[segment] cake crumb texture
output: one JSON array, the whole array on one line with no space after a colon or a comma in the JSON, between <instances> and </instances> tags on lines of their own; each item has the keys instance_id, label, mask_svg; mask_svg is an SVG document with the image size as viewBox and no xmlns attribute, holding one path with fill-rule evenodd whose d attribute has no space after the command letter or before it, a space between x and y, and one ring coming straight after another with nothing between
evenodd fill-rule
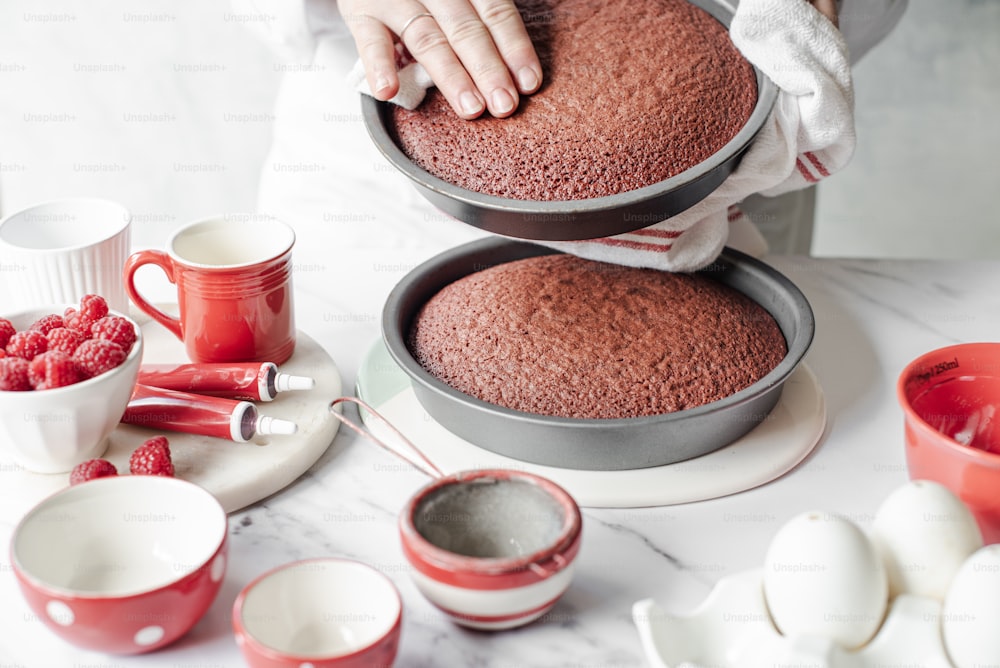
<instances>
[{"instance_id":1,"label":"cake crumb texture","mask_svg":"<svg viewBox=\"0 0 1000 668\"><path fill-rule=\"evenodd\" d=\"M562 417L602 419L650 416L692 408L733 395L766 375L786 356L788 346L775 320L764 308L738 291L705 276L626 267L556 253L495 265L464 277L444 287L420 309L407 337L410 350L424 369L453 388L487 402L523 412Z\"/></svg>"},{"instance_id":2,"label":"cake crumb texture","mask_svg":"<svg viewBox=\"0 0 1000 668\"><path fill-rule=\"evenodd\" d=\"M562 2L536 0L517 3L543 66L544 85L536 94L522 97L517 113L502 120L486 115L470 122L457 117L436 87L415 111L393 106L388 128L398 146L414 163L443 180L475 192L519 200L577 200L617 194L664 181L708 159L733 138L747 122L757 101L754 69L736 49L723 25L702 9L684 0L569 0Z\"/></svg>"}]
</instances>

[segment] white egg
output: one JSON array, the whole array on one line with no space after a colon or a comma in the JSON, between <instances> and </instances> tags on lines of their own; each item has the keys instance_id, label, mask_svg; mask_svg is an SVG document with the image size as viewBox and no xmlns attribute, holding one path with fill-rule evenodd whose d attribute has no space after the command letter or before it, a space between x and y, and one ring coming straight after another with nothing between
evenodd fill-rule
<instances>
[{"instance_id":1,"label":"white egg","mask_svg":"<svg viewBox=\"0 0 1000 668\"><path fill-rule=\"evenodd\" d=\"M880 627L888 605L888 584L883 562L866 535L857 525L843 517L814 510L794 517L779 530L770 543L765 559L763 582L765 598L775 626L785 636L804 634L827 637L847 649L855 649L867 643Z\"/></svg>"},{"instance_id":2,"label":"white egg","mask_svg":"<svg viewBox=\"0 0 1000 668\"><path fill-rule=\"evenodd\" d=\"M981 548L968 558L957 571L945 599L942 611L942 629L946 649L955 668L1000 668L1000 543Z\"/></svg>"},{"instance_id":3,"label":"white egg","mask_svg":"<svg viewBox=\"0 0 1000 668\"><path fill-rule=\"evenodd\" d=\"M888 577L890 598L904 593L932 597L942 601L957 570L968 557L984 544L975 519L964 503L947 488L933 481L918 480L912 481L896 490L885 499L876 513L870 536L885 562Z\"/></svg>"}]
</instances>

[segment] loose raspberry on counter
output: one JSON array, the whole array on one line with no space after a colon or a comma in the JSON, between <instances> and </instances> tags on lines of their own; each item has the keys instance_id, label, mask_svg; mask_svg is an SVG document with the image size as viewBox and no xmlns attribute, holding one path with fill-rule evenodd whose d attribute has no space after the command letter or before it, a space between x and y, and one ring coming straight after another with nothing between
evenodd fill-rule
<instances>
[{"instance_id":1,"label":"loose raspberry on counter","mask_svg":"<svg viewBox=\"0 0 1000 668\"><path fill-rule=\"evenodd\" d=\"M98 478L119 475L116 467L109 461L102 459L92 459L79 464L70 472L70 484L74 485Z\"/></svg>"},{"instance_id":2,"label":"loose raspberry on counter","mask_svg":"<svg viewBox=\"0 0 1000 668\"><path fill-rule=\"evenodd\" d=\"M57 351L48 351L35 357L29 364L28 376L32 387L36 390L46 390L75 384L81 380L81 375L76 363L70 355Z\"/></svg>"},{"instance_id":3,"label":"loose raspberry on counter","mask_svg":"<svg viewBox=\"0 0 1000 668\"><path fill-rule=\"evenodd\" d=\"M50 330L47 335L48 343L48 351L58 351L66 353L68 355L72 355L80 344L87 339L78 332L67 327L61 327Z\"/></svg>"},{"instance_id":4,"label":"loose raspberry on counter","mask_svg":"<svg viewBox=\"0 0 1000 668\"><path fill-rule=\"evenodd\" d=\"M129 462L130 473L137 475L155 475L173 477L174 472L168 440L161 435L147 440L132 453Z\"/></svg>"},{"instance_id":5,"label":"loose raspberry on counter","mask_svg":"<svg viewBox=\"0 0 1000 668\"><path fill-rule=\"evenodd\" d=\"M76 362L82 374L86 378L93 377L117 367L124 361L127 355L119 345L110 341L99 339L90 339L81 343L73 354L73 358Z\"/></svg>"},{"instance_id":6,"label":"loose raspberry on counter","mask_svg":"<svg viewBox=\"0 0 1000 668\"><path fill-rule=\"evenodd\" d=\"M39 319L30 325L28 329L38 331L46 335L55 328L64 328L65 326L62 316L55 314L50 314Z\"/></svg>"},{"instance_id":7,"label":"loose raspberry on counter","mask_svg":"<svg viewBox=\"0 0 1000 668\"><path fill-rule=\"evenodd\" d=\"M8 342L11 336L16 333L16 329L10 321L0 317L0 348L6 348Z\"/></svg>"},{"instance_id":8,"label":"loose raspberry on counter","mask_svg":"<svg viewBox=\"0 0 1000 668\"><path fill-rule=\"evenodd\" d=\"M169 441L166 436L158 435L144 441L143 445L153 447L161 447L166 448L169 453Z\"/></svg>"},{"instance_id":9,"label":"loose raspberry on counter","mask_svg":"<svg viewBox=\"0 0 1000 668\"><path fill-rule=\"evenodd\" d=\"M10 356L0 359L0 391L30 391L32 388L29 378L29 362L19 357Z\"/></svg>"},{"instance_id":10,"label":"loose raspberry on counter","mask_svg":"<svg viewBox=\"0 0 1000 668\"><path fill-rule=\"evenodd\" d=\"M133 324L125 318L118 316L110 315L97 320L90 328L91 337L95 339L101 339L110 341L120 345L123 350L128 353L136 341L137 337Z\"/></svg>"},{"instance_id":11,"label":"loose raspberry on counter","mask_svg":"<svg viewBox=\"0 0 1000 668\"><path fill-rule=\"evenodd\" d=\"M46 336L39 331L29 330L24 331L18 332L11 336L6 346L6 352L11 356L20 357L29 361L37 355L47 351L48 342Z\"/></svg>"}]
</instances>

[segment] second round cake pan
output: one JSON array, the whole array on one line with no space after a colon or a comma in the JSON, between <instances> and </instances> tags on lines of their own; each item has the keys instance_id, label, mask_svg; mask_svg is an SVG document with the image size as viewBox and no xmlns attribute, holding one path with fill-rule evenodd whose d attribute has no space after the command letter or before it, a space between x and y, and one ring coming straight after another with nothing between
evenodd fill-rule
<instances>
[{"instance_id":1,"label":"second round cake pan","mask_svg":"<svg viewBox=\"0 0 1000 668\"><path fill-rule=\"evenodd\" d=\"M736 168L770 114L777 97L777 86L755 66L757 85L757 102L746 124L725 146L706 160L666 180L644 187L609 196L565 201L540 201L509 199L475 192L448 182L428 172L409 159L394 141L390 129L391 104L361 95L361 115L373 142L389 163L410 179L420 194L442 212L472 226L504 236L530 240L577 240L616 235L647 227L686 210L713 192ZM735 12L733 4L727 0L688 0L703 9L728 28Z\"/></svg>"},{"instance_id":2,"label":"second round cake pan","mask_svg":"<svg viewBox=\"0 0 1000 668\"><path fill-rule=\"evenodd\" d=\"M431 417L457 436L479 447L521 461L563 468L594 470L626 470L665 465L704 455L732 443L763 421L778 402L785 382L802 360L812 342L816 323L806 296L786 277L764 262L727 248L715 262L699 273L742 292L765 308L776 320L786 340L789 351L779 365L757 383L726 398L696 408L654 416L618 419L583 419L551 417L512 410L486 402L456 390L424 370L406 346L411 323L425 302L449 283L487 267L529 257L555 253L551 249L521 241L487 238L456 247L428 260L408 273L390 293L382 313L382 334L389 353L409 377L418 401Z\"/></svg>"}]
</instances>

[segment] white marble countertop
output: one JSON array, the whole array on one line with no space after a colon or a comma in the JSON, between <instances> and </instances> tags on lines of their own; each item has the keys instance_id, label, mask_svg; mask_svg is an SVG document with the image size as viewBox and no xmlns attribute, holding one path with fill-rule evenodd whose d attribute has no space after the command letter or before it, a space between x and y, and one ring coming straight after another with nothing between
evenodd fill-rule
<instances>
[{"instance_id":1,"label":"white marble countertop","mask_svg":"<svg viewBox=\"0 0 1000 668\"><path fill-rule=\"evenodd\" d=\"M906 480L900 412L895 401L895 379L906 362L929 349L962 341L989 340L1000 330L1000 295L991 287L1000 283L1000 264L989 262L867 261L774 257L768 260L803 289L815 310L818 330L807 360L824 389L829 413L827 431L815 452L791 473L763 487L721 499L678 506L626 510L584 509L584 539L572 587L549 614L525 628L497 633L471 632L454 625L422 598L411 583L396 533L397 512L426 478L344 428L318 463L291 487L230 517L231 562L222 591L205 618L178 643L149 655L123 657L81 652L57 639L33 616L18 593L5 546L0 563L0 666L68 666L205 668L243 665L230 629L230 608L239 590L253 577L274 566L302 558L336 555L363 560L392 577L403 595L406 615L397 666L645 666L630 611L634 601L652 596L669 611L683 612L698 604L720 577L761 565L770 537L787 518L807 509L832 509L867 527L880 500ZM367 265L369 281L330 292L328 270L302 264L297 281L297 317L301 328L319 341L339 364L346 388L351 388L361 357L378 335L378 311L385 293L424 251L407 260L403 251L375 263L363 252L346 259L354 276ZM7 546L13 525L0 523L0 541ZM0 485L18 471L0 471Z\"/></svg>"},{"instance_id":2,"label":"white marble countertop","mask_svg":"<svg viewBox=\"0 0 1000 668\"><path fill-rule=\"evenodd\" d=\"M7 551L16 520L4 511L4 490L20 471L0 466L0 668L230 668L244 665L231 632L230 611L238 591L255 576L275 566L306 557L343 556L365 561L393 578L404 599L404 625L397 667L439 666L620 668L646 665L630 615L633 602L651 596L671 612L685 612L700 602L721 577L762 565L767 544L785 520L807 509L832 509L867 527L880 500L905 481L902 417L895 400L895 379L908 360L936 347L964 341L995 340L1000 329L1000 262L847 260L777 257L767 259L804 290L817 316L816 337L806 360L824 389L828 414L827 432L812 455L791 472L770 484L725 498L677 506L626 510L584 509L584 536L573 585L550 613L528 627L499 633L470 632L449 622L415 590L397 538L397 513L426 478L343 428L322 458L292 486L230 517L230 564L220 594L202 621L177 643L151 654L126 657L80 651L57 638L29 611L17 587ZM14 135L4 161L7 205L66 194L94 193L134 200L136 244L163 243L172 227L217 210L244 206L248 199L231 184L254 178L270 132L261 122L225 121L248 110L268 119L278 69L270 58L219 38L241 28L199 5L194 38L149 40L171 26L131 25L114 3L80 18L104 37L80 29L76 14L39 38L40 25L12 20L35 5L25 2L3 4L10 16L11 52L68 54L48 67L27 56L6 56L5 82L21 103L9 105ZM374 152L358 117L356 101L339 91L343 74L320 67L290 74L282 86L301 89L297 106L276 108L277 135L292 148L272 155L263 171L265 185L289 190L309 210L289 217L299 235L295 256L297 323L333 357L349 390L364 354L379 334L379 311L388 291L416 262L478 234L439 216ZM176 80L177 64L208 64L227 72L227 87L211 74L194 73ZM77 63L123 67L138 81L99 74L75 72ZM31 123L21 116L48 111L72 112L72 123ZM163 112L171 123L133 123L129 112ZM170 301L168 286L152 286L152 301ZM85 88L97 102L93 110L76 102ZM851 205L867 211L873 196L861 194Z\"/></svg>"}]
</instances>

